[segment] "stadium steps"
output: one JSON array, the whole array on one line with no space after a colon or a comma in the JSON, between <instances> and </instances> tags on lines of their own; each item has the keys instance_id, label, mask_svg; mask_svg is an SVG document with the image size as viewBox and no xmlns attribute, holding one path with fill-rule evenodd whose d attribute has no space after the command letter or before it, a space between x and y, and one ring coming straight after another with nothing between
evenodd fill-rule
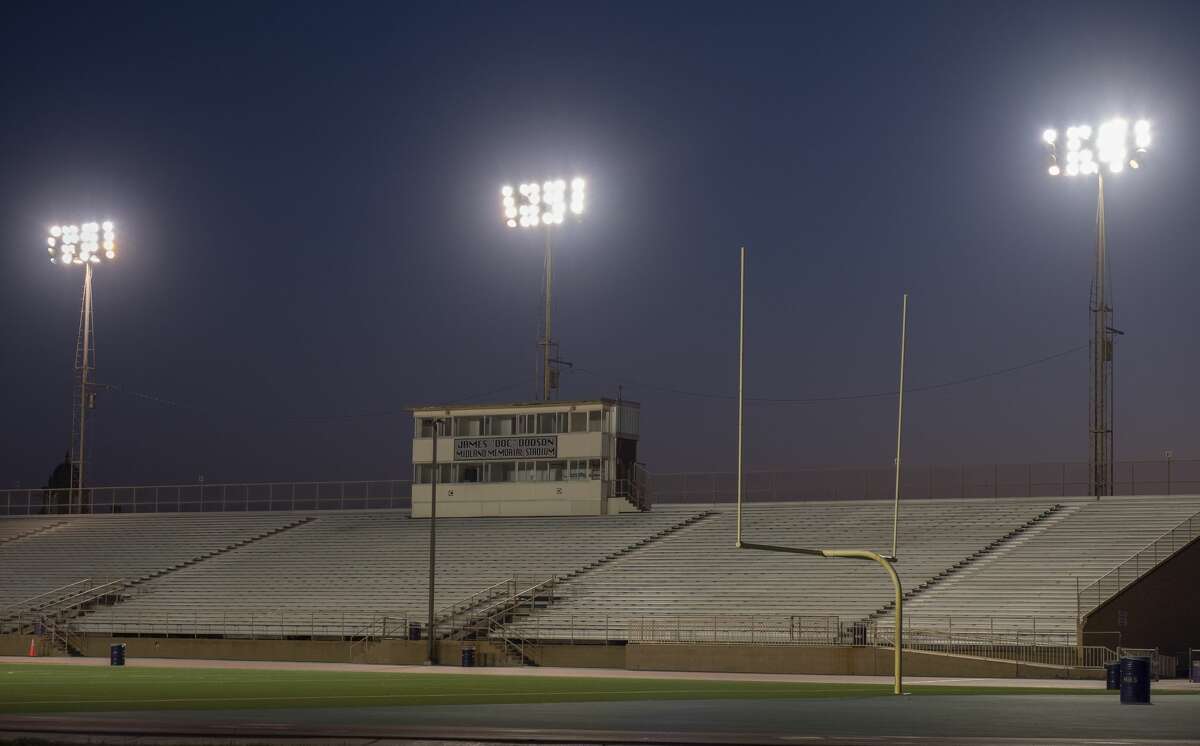
<instances>
[{"instance_id":1,"label":"stadium steps","mask_svg":"<svg viewBox=\"0 0 1200 746\"><path fill-rule=\"evenodd\" d=\"M69 522L65 520L61 520L53 523L44 525L10 536L0 538L0 544L5 544L42 534L65 525Z\"/></svg>"},{"instance_id":2,"label":"stadium steps","mask_svg":"<svg viewBox=\"0 0 1200 746\"><path fill-rule=\"evenodd\" d=\"M714 514L713 510L693 514L650 535L641 538L567 573L541 583L533 593L516 598L512 603L496 605L495 601L503 596L503 591L485 595L481 593L479 603L472 607L463 607L459 612L466 622L451 627L443 632L443 637L452 638L460 637L469 627L478 623L475 613L486 609L488 617L503 620L501 626L530 616L537 611L553 605L559 598L560 585L622 558L640 549L681 531ZM519 665L532 665L532 659L520 652L520 644L513 644L506 635L501 635L510 662ZM442 625L447 624L447 616L441 616L438 621Z\"/></svg>"},{"instance_id":3,"label":"stadium steps","mask_svg":"<svg viewBox=\"0 0 1200 746\"><path fill-rule=\"evenodd\" d=\"M64 626L63 634L75 634L70 624L79 620L91 613L100 609L119 605L130 598L129 591L147 582L219 555L224 554L316 520L315 516L304 516L243 539L197 555L187 560L164 567L130 580L126 580L116 593L103 597L109 603L101 605L99 597L68 608L55 609L54 614Z\"/></svg>"},{"instance_id":4,"label":"stadium steps","mask_svg":"<svg viewBox=\"0 0 1200 746\"><path fill-rule=\"evenodd\" d=\"M559 578L560 581L565 583L620 559L636 551L681 531L715 514L716 511L709 510L691 515L679 522L659 531L652 535L639 540L579 568Z\"/></svg>"},{"instance_id":5,"label":"stadium steps","mask_svg":"<svg viewBox=\"0 0 1200 746\"><path fill-rule=\"evenodd\" d=\"M238 549L289 530L309 523L318 519L314 516L305 516L279 526L274 527L233 543L196 555L189 559L142 575L126 584L126 588L132 587L212 558Z\"/></svg>"},{"instance_id":6,"label":"stadium steps","mask_svg":"<svg viewBox=\"0 0 1200 746\"><path fill-rule=\"evenodd\" d=\"M1066 508L1063 504L1057 503L1039 514L942 571L904 593L903 600L906 601L938 585L950 577L990 556L1004 552L1007 548L1023 541L1055 521ZM866 617L864 621L870 623L891 614L896 604L892 600Z\"/></svg>"}]
</instances>

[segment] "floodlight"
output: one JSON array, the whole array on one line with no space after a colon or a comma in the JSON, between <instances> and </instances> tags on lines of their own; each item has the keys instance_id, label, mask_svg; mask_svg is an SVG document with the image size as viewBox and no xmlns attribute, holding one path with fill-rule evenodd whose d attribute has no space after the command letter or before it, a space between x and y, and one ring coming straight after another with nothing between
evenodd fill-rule
<instances>
[{"instance_id":1,"label":"floodlight","mask_svg":"<svg viewBox=\"0 0 1200 746\"><path fill-rule=\"evenodd\" d=\"M1140 120L1135 123L1134 128L1135 147L1139 149L1144 149L1149 147L1151 140L1150 122L1146 120Z\"/></svg>"},{"instance_id":2,"label":"floodlight","mask_svg":"<svg viewBox=\"0 0 1200 746\"><path fill-rule=\"evenodd\" d=\"M1053 129L1046 129L1043 133L1043 139L1047 144L1052 145L1056 142L1058 135L1057 131Z\"/></svg>"},{"instance_id":3,"label":"floodlight","mask_svg":"<svg viewBox=\"0 0 1200 746\"><path fill-rule=\"evenodd\" d=\"M1099 152L1099 161L1107 163L1125 160L1128 129L1128 124L1126 120L1119 118L1114 118L1100 126L1097 137L1097 145Z\"/></svg>"},{"instance_id":4,"label":"floodlight","mask_svg":"<svg viewBox=\"0 0 1200 746\"><path fill-rule=\"evenodd\" d=\"M1130 159L1128 164L1131 169L1138 169L1140 166L1139 162L1135 159Z\"/></svg>"},{"instance_id":5,"label":"floodlight","mask_svg":"<svg viewBox=\"0 0 1200 746\"><path fill-rule=\"evenodd\" d=\"M1056 164L1052 164L1048 169L1048 173L1052 176L1056 176L1060 175L1061 171L1060 167Z\"/></svg>"},{"instance_id":6,"label":"floodlight","mask_svg":"<svg viewBox=\"0 0 1200 746\"><path fill-rule=\"evenodd\" d=\"M1068 176L1077 176L1080 172L1079 166L1075 163L1071 162L1072 163L1068 163L1066 170Z\"/></svg>"},{"instance_id":7,"label":"floodlight","mask_svg":"<svg viewBox=\"0 0 1200 746\"><path fill-rule=\"evenodd\" d=\"M502 187L502 213L506 226L523 228L544 226L549 227L560 225L565 221L568 211L577 216L584 212L584 180L578 176L569 181L562 178L548 178L540 182L534 181L521 183L514 194L511 187Z\"/></svg>"},{"instance_id":8,"label":"floodlight","mask_svg":"<svg viewBox=\"0 0 1200 746\"><path fill-rule=\"evenodd\" d=\"M1090 138L1092 134L1092 128L1088 125L1082 125L1077 128L1078 137L1083 140L1086 140Z\"/></svg>"},{"instance_id":9,"label":"floodlight","mask_svg":"<svg viewBox=\"0 0 1200 746\"><path fill-rule=\"evenodd\" d=\"M47 245L51 254L51 261L56 263L60 260L64 264L102 263L100 253L103 248L105 258L109 260L115 259L117 247L114 222L106 219L102 224L94 221L80 224L54 225L48 230ZM56 247L59 251L59 260L55 260L53 255ZM103 237L99 234L103 230Z\"/></svg>"},{"instance_id":10,"label":"floodlight","mask_svg":"<svg viewBox=\"0 0 1200 746\"><path fill-rule=\"evenodd\" d=\"M1075 137L1071 137L1068 141L1068 147L1069 151L1078 151L1081 147L1081 140Z\"/></svg>"}]
</instances>

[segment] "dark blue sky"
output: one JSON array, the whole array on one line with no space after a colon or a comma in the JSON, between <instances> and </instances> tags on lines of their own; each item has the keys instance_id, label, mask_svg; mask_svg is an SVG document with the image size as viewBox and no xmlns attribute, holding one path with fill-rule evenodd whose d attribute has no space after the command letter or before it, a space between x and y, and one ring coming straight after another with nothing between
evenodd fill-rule
<instances>
[{"instance_id":1,"label":"dark blue sky","mask_svg":"<svg viewBox=\"0 0 1200 746\"><path fill-rule=\"evenodd\" d=\"M1043 128L1121 115L1151 117L1157 137L1150 167L1109 180L1109 232L1119 341L1116 448L1120 457L1199 457L1195 284L1200 271L1196 122L1200 120L1200 3L1189 3L567 4L466 4L7 3L0 32L0 418L0 485L39 485L66 448L81 273L50 265L42 246L47 225L92 217L117 219L123 247L118 263L96 273L99 380L184 406L115 393L102 394L94 422L92 475L99 483L374 478L408 475L409 404L449 400L516 385L494 399L532 395L541 265L538 237L504 228L497 217L500 184L576 172L589 178L590 212L558 238L555 324L563 355L584 370L564 379L567 398L623 394L643 402L643 458L654 471L733 467L733 402L680 396L656 387L731 394L735 391L737 246L749 246L749 395L805 398L894 388L900 293L911 293L910 383L919 386L1004 368L1087 343L1095 184L1047 178L1038 137ZM1081 352L1017 373L909 398L907 461L929 463L1086 459L1087 353ZM755 467L891 462L894 399L749 408L748 463Z\"/></svg>"}]
</instances>

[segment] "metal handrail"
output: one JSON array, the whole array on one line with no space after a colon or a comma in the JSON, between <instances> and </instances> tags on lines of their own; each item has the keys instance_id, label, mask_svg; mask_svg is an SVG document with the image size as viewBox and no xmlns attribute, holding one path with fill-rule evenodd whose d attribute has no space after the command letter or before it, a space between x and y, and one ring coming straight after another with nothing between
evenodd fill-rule
<instances>
[{"instance_id":1,"label":"metal handrail","mask_svg":"<svg viewBox=\"0 0 1200 746\"><path fill-rule=\"evenodd\" d=\"M482 603L498 595L498 589L503 589L511 595L517 583L516 575L510 578L496 583L461 600L448 605L437 611L434 618L439 624L448 622L461 612L468 611Z\"/></svg>"},{"instance_id":2,"label":"metal handrail","mask_svg":"<svg viewBox=\"0 0 1200 746\"><path fill-rule=\"evenodd\" d=\"M1077 606L1081 617L1085 617L1106 601L1188 545L1200 535L1200 510L1162 534L1105 574L1080 590L1077 596ZM1183 532L1182 539L1175 536L1182 528ZM1170 538L1169 550L1166 542ZM1094 601L1086 597L1094 596ZM1106 584L1110 590L1105 590Z\"/></svg>"},{"instance_id":3,"label":"metal handrail","mask_svg":"<svg viewBox=\"0 0 1200 746\"><path fill-rule=\"evenodd\" d=\"M0 617L6 617L10 615L10 612L17 613L24 611L28 611L40 604L35 603L43 598L50 596L83 583L91 583L91 578L83 578L78 580L36 595L9 605L0 611Z\"/></svg>"},{"instance_id":4,"label":"metal handrail","mask_svg":"<svg viewBox=\"0 0 1200 746\"><path fill-rule=\"evenodd\" d=\"M409 507L411 499L411 480L383 479L379 480L220 483L164 484L87 487L86 510L70 509L57 503L55 496L66 491L58 488L14 489L0 490L0 516L70 515L80 513L117 513L251 511L340 510L366 507L396 509Z\"/></svg>"}]
</instances>

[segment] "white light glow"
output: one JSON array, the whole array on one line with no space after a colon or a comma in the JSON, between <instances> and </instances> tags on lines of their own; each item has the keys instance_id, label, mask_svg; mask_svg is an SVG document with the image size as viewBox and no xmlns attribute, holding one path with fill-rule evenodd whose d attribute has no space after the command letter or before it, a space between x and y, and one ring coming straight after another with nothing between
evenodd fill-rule
<instances>
[{"instance_id":1,"label":"white light glow","mask_svg":"<svg viewBox=\"0 0 1200 746\"><path fill-rule=\"evenodd\" d=\"M1066 135L1068 139L1078 139L1078 128L1073 126L1067 128Z\"/></svg>"},{"instance_id":2,"label":"white light glow","mask_svg":"<svg viewBox=\"0 0 1200 746\"><path fill-rule=\"evenodd\" d=\"M580 216L584 210L584 181L580 176L568 181L562 178L547 178L540 182L525 182L517 187L515 196L502 190L502 212L507 227L529 228L543 226L556 226L564 223L569 212Z\"/></svg>"},{"instance_id":3,"label":"white light glow","mask_svg":"<svg viewBox=\"0 0 1200 746\"><path fill-rule=\"evenodd\" d=\"M1056 176L1060 175L1061 171L1060 167L1056 164L1049 166L1048 173L1052 176Z\"/></svg>"},{"instance_id":4,"label":"white light glow","mask_svg":"<svg viewBox=\"0 0 1200 746\"><path fill-rule=\"evenodd\" d=\"M512 196L513 191L512 186L506 185L502 187L501 192L502 196L508 198Z\"/></svg>"},{"instance_id":5,"label":"white light glow","mask_svg":"<svg viewBox=\"0 0 1200 746\"><path fill-rule=\"evenodd\" d=\"M1099 153L1099 160L1105 163L1122 162L1126 159L1127 153L1126 146L1128 130L1128 124L1125 119L1115 118L1100 126L1096 140Z\"/></svg>"},{"instance_id":6,"label":"white light glow","mask_svg":"<svg viewBox=\"0 0 1200 746\"><path fill-rule=\"evenodd\" d=\"M56 225L51 227L47 243L51 254L59 253L59 258L63 264L100 263L102 246L105 258L113 260L116 254L115 226L112 220L106 220L101 223L92 221L76 225ZM103 229L103 241L100 233Z\"/></svg>"},{"instance_id":7,"label":"white light glow","mask_svg":"<svg viewBox=\"0 0 1200 746\"><path fill-rule=\"evenodd\" d=\"M1072 137L1068 141L1068 147L1069 151L1078 151L1081 146L1081 141L1077 138Z\"/></svg>"},{"instance_id":8,"label":"white light glow","mask_svg":"<svg viewBox=\"0 0 1200 746\"><path fill-rule=\"evenodd\" d=\"M1135 148L1142 149L1148 148L1151 143L1151 126L1149 121L1143 119L1136 122L1134 126L1134 130Z\"/></svg>"},{"instance_id":9,"label":"white light glow","mask_svg":"<svg viewBox=\"0 0 1200 746\"><path fill-rule=\"evenodd\" d=\"M1077 128L1077 132L1079 139L1086 140L1090 138L1092 134L1092 128L1088 125L1082 125Z\"/></svg>"},{"instance_id":10,"label":"white light glow","mask_svg":"<svg viewBox=\"0 0 1200 746\"><path fill-rule=\"evenodd\" d=\"M1115 174L1121 172L1124 168L1123 162L1119 161L1115 161L1110 164L1110 171Z\"/></svg>"},{"instance_id":11,"label":"white light glow","mask_svg":"<svg viewBox=\"0 0 1200 746\"><path fill-rule=\"evenodd\" d=\"M1139 163L1136 159L1130 159L1129 164L1130 168L1135 170L1141 167Z\"/></svg>"},{"instance_id":12,"label":"white light glow","mask_svg":"<svg viewBox=\"0 0 1200 746\"><path fill-rule=\"evenodd\" d=\"M1056 130L1052 129L1046 129L1043 133L1042 137L1045 143L1052 145L1056 142L1058 134Z\"/></svg>"},{"instance_id":13,"label":"white light glow","mask_svg":"<svg viewBox=\"0 0 1200 746\"><path fill-rule=\"evenodd\" d=\"M1074 176L1078 175L1080 171L1079 166L1075 163L1068 163L1066 170L1067 176Z\"/></svg>"}]
</instances>

